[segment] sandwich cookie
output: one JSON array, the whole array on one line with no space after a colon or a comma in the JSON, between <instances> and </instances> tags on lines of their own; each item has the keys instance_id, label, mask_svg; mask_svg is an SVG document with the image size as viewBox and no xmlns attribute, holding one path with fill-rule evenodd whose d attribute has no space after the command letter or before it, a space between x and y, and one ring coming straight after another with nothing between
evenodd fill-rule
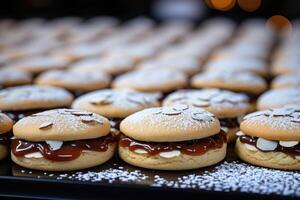
<instances>
[{"instance_id":1,"label":"sandwich cookie","mask_svg":"<svg viewBox=\"0 0 300 200\"><path fill-rule=\"evenodd\" d=\"M287 74L298 73L300 68L299 62L299 58L297 56L297 59L287 59L279 60L274 62L271 68L271 72L274 76L278 75Z\"/></svg>"},{"instance_id":2,"label":"sandwich cookie","mask_svg":"<svg viewBox=\"0 0 300 200\"><path fill-rule=\"evenodd\" d=\"M223 71L225 72L217 71L209 71L197 74L192 78L191 83L192 87L197 88L218 88L228 90L235 92L245 93L248 96L253 107L255 109L256 100L260 94L264 92L267 88L267 84L265 80L259 76L255 74L248 72L235 72Z\"/></svg>"},{"instance_id":3,"label":"sandwich cookie","mask_svg":"<svg viewBox=\"0 0 300 200\"><path fill-rule=\"evenodd\" d=\"M247 72L251 72L261 76L266 77L268 74L267 64L262 60L261 59L245 58L244 58L236 60L237 59L225 59L216 61L212 61L208 63L207 63L206 67L205 67L207 71L222 71L220 72L229 71Z\"/></svg>"},{"instance_id":4,"label":"sandwich cookie","mask_svg":"<svg viewBox=\"0 0 300 200\"><path fill-rule=\"evenodd\" d=\"M129 58L125 56L106 56L108 57L100 58L87 58L79 61L73 64L70 69L71 71L82 72L92 72L94 73L100 71L114 76L123 73L127 72L133 69L134 67L134 61Z\"/></svg>"},{"instance_id":5,"label":"sandwich cookie","mask_svg":"<svg viewBox=\"0 0 300 200\"><path fill-rule=\"evenodd\" d=\"M278 108L283 107L287 105L300 105L300 88L284 88L280 89L276 89L270 90L261 95L257 101L257 106L258 110L264 110L274 108Z\"/></svg>"},{"instance_id":6,"label":"sandwich cookie","mask_svg":"<svg viewBox=\"0 0 300 200\"><path fill-rule=\"evenodd\" d=\"M39 85L47 85L61 87L66 89L73 93L76 97L82 94L93 90L105 88L109 86L110 82L110 76L104 73L99 71L97 72L81 72L65 71L51 70L53 71L48 71L43 73L36 78L35 83Z\"/></svg>"},{"instance_id":7,"label":"sandwich cookie","mask_svg":"<svg viewBox=\"0 0 300 200\"><path fill-rule=\"evenodd\" d=\"M192 107L201 108L206 110L212 113L220 120L221 128L225 133L228 139L228 142L232 142L236 140L236 133L239 129L239 123L241 118L249 111L250 107L249 100L247 96L243 94L235 93L229 91L216 89L205 89L201 90L180 90L173 93L166 97L163 102L163 106L182 105L187 105Z\"/></svg>"},{"instance_id":8,"label":"sandwich cookie","mask_svg":"<svg viewBox=\"0 0 300 200\"><path fill-rule=\"evenodd\" d=\"M296 87L300 88L300 69L298 73L288 74L286 74L280 75L274 78L271 83L271 88L275 89L284 88L291 88Z\"/></svg>"},{"instance_id":9,"label":"sandwich cookie","mask_svg":"<svg viewBox=\"0 0 300 200\"><path fill-rule=\"evenodd\" d=\"M251 164L271 168L290 170L300 170L300 143L299 145L300 137L300 107L288 106L281 108L273 109L255 112L245 116L240 126L241 130L237 135L239 136L236 143L236 152L239 158Z\"/></svg>"},{"instance_id":10,"label":"sandwich cookie","mask_svg":"<svg viewBox=\"0 0 300 200\"><path fill-rule=\"evenodd\" d=\"M6 115L0 112L0 160L5 159L3 158L7 157L9 150L10 139L11 135L12 135L11 130L13 126L13 121Z\"/></svg>"},{"instance_id":11,"label":"sandwich cookie","mask_svg":"<svg viewBox=\"0 0 300 200\"><path fill-rule=\"evenodd\" d=\"M108 118L111 122L112 132L118 134L119 130L119 125L122 119L138 111L142 110L146 108L154 107L158 107L160 105L159 101L160 97L160 93L145 93L136 91L132 89L108 89L100 90L83 95L78 98L73 102L72 107L76 109L90 111L99 114Z\"/></svg>"},{"instance_id":12,"label":"sandwich cookie","mask_svg":"<svg viewBox=\"0 0 300 200\"><path fill-rule=\"evenodd\" d=\"M10 69L0 69L0 88L4 88L8 87L21 85L30 84L32 80L32 76L30 73L23 71L16 70Z\"/></svg>"},{"instance_id":13,"label":"sandwich cookie","mask_svg":"<svg viewBox=\"0 0 300 200\"><path fill-rule=\"evenodd\" d=\"M46 86L41 86L28 85L24 86L18 86L0 90L0 109L10 117L15 122L24 117L41 111L42 110L54 108L69 107L73 100L73 95L61 88Z\"/></svg>"},{"instance_id":14,"label":"sandwich cookie","mask_svg":"<svg viewBox=\"0 0 300 200\"><path fill-rule=\"evenodd\" d=\"M121 122L120 127L122 134L119 141L119 155L124 161L135 166L151 169L168 170L183 170L194 169L209 166L217 163L224 159L226 154L227 140L226 136L220 129L220 124L218 119L212 114L200 108L191 108L185 104L167 107L149 108L130 115Z\"/></svg>"},{"instance_id":15,"label":"sandwich cookie","mask_svg":"<svg viewBox=\"0 0 300 200\"><path fill-rule=\"evenodd\" d=\"M143 62L137 66L140 69L156 70L163 69L167 69L182 72L187 75L190 76L200 71L200 65L197 59L193 57L174 57L172 58L166 58L156 59L150 60Z\"/></svg>"},{"instance_id":16,"label":"sandwich cookie","mask_svg":"<svg viewBox=\"0 0 300 200\"><path fill-rule=\"evenodd\" d=\"M30 57L15 61L10 63L5 66L5 68L10 69L12 69L24 71L35 74L39 74L40 73L48 70L61 69L66 68L68 64L69 63L61 59L50 57L34 56L36 57Z\"/></svg>"},{"instance_id":17,"label":"sandwich cookie","mask_svg":"<svg viewBox=\"0 0 300 200\"><path fill-rule=\"evenodd\" d=\"M179 89L184 88L187 84L187 78L184 73L172 70L161 69L159 70L140 70L126 73L117 77L113 82L112 85L113 88L131 88L139 91L146 92L160 92L167 93Z\"/></svg>"},{"instance_id":18,"label":"sandwich cookie","mask_svg":"<svg viewBox=\"0 0 300 200\"><path fill-rule=\"evenodd\" d=\"M56 109L38 113L24 118L17 122L13 127L14 137L11 146L11 159L17 164L24 167L32 169L50 171L65 171L76 170L93 167L102 164L111 158L114 153L116 145L115 139L110 133L110 125L107 119L94 113L70 109Z\"/></svg>"}]
</instances>

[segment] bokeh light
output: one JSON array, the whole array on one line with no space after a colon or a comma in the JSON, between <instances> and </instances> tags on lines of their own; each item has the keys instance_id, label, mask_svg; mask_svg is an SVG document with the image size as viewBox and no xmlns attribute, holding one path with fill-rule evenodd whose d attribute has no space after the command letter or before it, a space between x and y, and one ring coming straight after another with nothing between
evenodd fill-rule
<instances>
[{"instance_id":1,"label":"bokeh light","mask_svg":"<svg viewBox=\"0 0 300 200\"><path fill-rule=\"evenodd\" d=\"M281 15L275 15L273 16L272 16L267 20L266 25L271 27L274 28L279 31L283 30L290 31L292 30L292 25L289 19Z\"/></svg>"},{"instance_id":2,"label":"bokeh light","mask_svg":"<svg viewBox=\"0 0 300 200\"><path fill-rule=\"evenodd\" d=\"M214 9L220 10L223 11L227 11L231 9L235 6L236 2L236 0L207 0L206 2L208 6Z\"/></svg>"},{"instance_id":3,"label":"bokeh light","mask_svg":"<svg viewBox=\"0 0 300 200\"><path fill-rule=\"evenodd\" d=\"M240 8L248 12L253 12L257 10L261 5L261 0L238 0L238 5L239 3Z\"/></svg>"}]
</instances>

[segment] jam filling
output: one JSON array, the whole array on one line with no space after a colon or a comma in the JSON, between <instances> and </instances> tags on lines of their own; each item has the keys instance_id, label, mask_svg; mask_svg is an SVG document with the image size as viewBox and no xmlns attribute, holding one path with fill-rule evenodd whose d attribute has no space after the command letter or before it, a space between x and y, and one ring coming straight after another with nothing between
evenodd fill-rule
<instances>
[{"instance_id":1,"label":"jam filling","mask_svg":"<svg viewBox=\"0 0 300 200\"><path fill-rule=\"evenodd\" d=\"M298 143L298 144L292 147L285 147L278 144L275 150L272 150L276 152L280 152L293 156L300 156L300 143ZM240 142L242 143L251 145L257 147L257 142L258 138L256 137L245 135L243 135L239 137ZM260 151L265 152L273 152L271 151L266 151L259 149Z\"/></svg>"},{"instance_id":2,"label":"jam filling","mask_svg":"<svg viewBox=\"0 0 300 200\"><path fill-rule=\"evenodd\" d=\"M239 127L239 125L238 118L226 118L222 119L219 119L221 126L227 127L230 128Z\"/></svg>"},{"instance_id":3,"label":"jam filling","mask_svg":"<svg viewBox=\"0 0 300 200\"><path fill-rule=\"evenodd\" d=\"M192 156L198 156L202 155L208 151L214 149L222 148L223 144L227 142L227 139L225 134L221 131L219 134L205 138L196 140L185 141L181 142L165 142L161 143L153 142L147 142L137 141L130 138L122 134L119 141L119 145L122 147L127 148L131 151L136 151L134 150L140 149L145 150L150 155L156 155L162 152L167 152L177 150L184 154Z\"/></svg>"},{"instance_id":4,"label":"jam filling","mask_svg":"<svg viewBox=\"0 0 300 200\"><path fill-rule=\"evenodd\" d=\"M27 154L38 152L42 154L45 159L55 161L70 161L75 159L79 157L83 150L102 152L107 151L110 143L113 143L117 140L110 134L106 136L94 139L90 139L73 141L67 141L63 142L63 144L60 149L56 150L52 150L49 145L45 142L32 142L19 139L12 139L11 143L11 147L13 154L17 157L23 157Z\"/></svg>"}]
</instances>

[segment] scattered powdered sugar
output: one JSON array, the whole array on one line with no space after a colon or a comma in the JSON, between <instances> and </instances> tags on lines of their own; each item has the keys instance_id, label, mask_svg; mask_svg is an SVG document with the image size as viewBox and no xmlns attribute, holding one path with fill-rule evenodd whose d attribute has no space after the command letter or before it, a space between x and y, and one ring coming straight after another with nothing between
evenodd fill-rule
<instances>
[{"instance_id":1,"label":"scattered powdered sugar","mask_svg":"<svg viewBox=\"0 0 300 200\"><path fill-rule=\"evenodd\" d=\"M257 167L235 161L231 162L225 162L217 166L211 171L204 171L203 173L199 174L192 173L184 176L178 177L177 179L170 181L158 175L154 176L154 181L153 186L160 187L164 186L178 188L189 188L218 191L227 191L225 192L236 191L263 194L275 194L287 196L300 196L300 174L289 171L283 171Z\"/></svg>"},{"instance_id":2,"label":"scattered powdered sugar","mask_svg":"<svg viewBox=\"0 0 300 200\"><path fill-rule=\"evenodd\" d=\"M148 177L139 170L135 170L129 171L130 170L125 170L121 167L117 168L109 168L99 172L88 171L86 172L76 172L73 174L60 174L56 179L60 180L65 179L81 181L86 181L95 182L106 181L110 183L119 182L119 181L124 182L139 182L147 179Z\"/></svg>"},{"instance_id":3,"label":"scattered powdered sugar","mask_svg":"<svg viewBox=\"0 0 300 200\"><path fill-rule=\"evenodd\" d=\"M229 192L236 191L236 192L262 194L266 195L273 194L288 196L300 196L300 174L293 171L284 171L259 167L254 166L236 161L225 161L217 166L191 171L171 172L147 170L129 167L127 165L123 166L120 164L114 163L112 167L108 167L98 171L91 171L93 170L74 172L56 173L54 174L50 172L38 173L22 168L20 170L22 176L34 176L40 178L49 178L51 179L98 183L97 182L105 183L136 184L155 187L163 187L200 190Z\"/></svg>"}]
</instances>

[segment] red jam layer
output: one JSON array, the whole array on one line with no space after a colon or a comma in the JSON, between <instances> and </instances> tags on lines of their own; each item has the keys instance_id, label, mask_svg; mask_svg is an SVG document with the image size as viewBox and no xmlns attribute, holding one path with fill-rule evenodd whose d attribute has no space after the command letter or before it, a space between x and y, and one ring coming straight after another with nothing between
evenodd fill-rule
<instances>
[{"instance_id":1,"label":"red jam layer","mask_svg":"<svg viewBox=\"0 0 300 200\"><path fill-rule=\"evenodd\" d=\"M292 156L300 156L300 143L292 147L284 147L278 144L275 150L272 151L274 152L280 152L285 153ZM240 142L242 143L251 145L257 147L257 143L258 137L254 137L246 135L243 135L239 137ZM271 151L266 151L259 149L260 151L265 152L273 152Z\"/></svg>"},{"instance_id":2,"label":"red jam layer","mask_svg":"<svg viewBox=\"0 0 300 200\"><path fill-rule=\"evenodd\" d=\"M64 142L60 149L56 150L51 150L48 144L44 142L31 142L23 140L17 139L12 139L11 143L11 147L13 154L17 157L23 157L27 154L38 152L42 154L45 159L55 161L70 161L75 159L79 157L83 150L95 151L99 152L103 152L107 151L110 143L114 143L116 140L110 133L108 136L100 137L101 138L82 140L72 141L68 141Z\"/></svg>"},{"instance_id":3,"label":"red jam layer","mask_svg":"<svg viewBox=\"0 0 300 200\"><path fill-rule=\"evenodd\" d=\"M181 153L192 156L198 156L202 155L208 151L214 149L222 148L223 144L227 142L227 140L226 135L222 132L219 133L219 134L209 137L201 139L181 142L165 142L161 143L151 142L147 142L137 141L128 137L124 135L122 135L119 141L119 145L122 147L127 148L131 151L134 151L138 149L142 149L148 152L149 155L156 155L162 152L166 152L175 150L179 150Z\"/></svg>"}]
</instances>

